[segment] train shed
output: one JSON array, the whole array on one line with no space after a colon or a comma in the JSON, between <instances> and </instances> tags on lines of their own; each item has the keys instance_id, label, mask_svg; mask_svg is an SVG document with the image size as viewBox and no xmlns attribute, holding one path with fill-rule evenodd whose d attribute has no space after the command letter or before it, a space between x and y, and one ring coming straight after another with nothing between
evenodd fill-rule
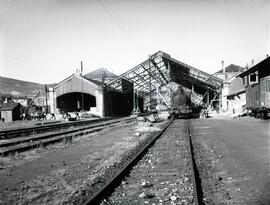
<instances>
[{"instance_id":1,"label":"train shed","mask_svg":"<svg viewBox=\"0 0 270 205\"><path fill-rule=\"evenodd\" d=\"M102 84L101 82L89 79L86 78L77 73L70 76L59 83L54 87L49 89L49 102L50 110L53 114L59 110L65 112L71 112L83 110L91 110L99 115L103 116L103 101Z\"/></svg>"},{"instance_id":2,"label":"train shed","mask_svg":"<svg viewBox=\"0 0 270 205\"><path fill-rule=\"evenodd\" d=\"M150 56L147 60L124 73L117 78L111 81L105 85L105 92L119 93L129 93L131 96L134 92L138 95L139 101L139 105L141 112L143 108L148 108L153 109L156 104L153 95L159 88L172 82L176 83L192 91L192 93L201 95L206 105L209 105L213 99L218 97L222 87L222 80L216 77L177 60L174 59L169 55L161 51L160 51Z\"/></svg>"},{"instance_id":3,"label":"train shed","mask_svg":"<svg viewBox=\"0 0 270 205\"><path fill-rule=\"evenodd\" d=\"M172 82L180 85L189 90L196 95L200 95L205 104L209 105L211 101L218 96L222 86L222 80L205 72L183 63L172 58L166 53L160 51L150 56L142 63L131 69L119 76L114 76L108 81L98 81L89 77L90 75L73 74L58 84L53 88L49 89L49 104L51 108L51 112L55 112L59 110L66 112L78 111L83 110L94 112L101 116L119 116L130 115L134 110L135 104L137 109L141 112L147 109L156 109L157 101L154 96L159 88Z\"/></svg>"}]
</instances>

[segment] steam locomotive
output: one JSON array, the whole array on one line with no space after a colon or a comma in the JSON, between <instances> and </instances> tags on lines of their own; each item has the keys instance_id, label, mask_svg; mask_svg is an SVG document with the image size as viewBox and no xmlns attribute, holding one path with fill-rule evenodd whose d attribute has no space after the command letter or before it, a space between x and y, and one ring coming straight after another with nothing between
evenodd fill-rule
<instances>
[{"instance_id":1,"label":"steam locomotive","mask_svg":"<svg viewBox=\"0 0 270 205\"><path fill-rule=\"evenodd\" d=\"M178 86L177 91L172 94L171 99L171 106L172 110L171 111L175 118L194 118L199 117L199 114L201 110L203 107L202 105L194 104L196 103L192 102L191 92L183 89L181 86Z\"/></svg>"}]
</instances>

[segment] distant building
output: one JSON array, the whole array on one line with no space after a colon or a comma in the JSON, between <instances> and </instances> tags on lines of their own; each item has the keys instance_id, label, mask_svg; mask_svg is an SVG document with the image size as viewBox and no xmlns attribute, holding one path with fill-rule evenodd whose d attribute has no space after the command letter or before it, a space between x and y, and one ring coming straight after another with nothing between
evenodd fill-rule
<instances>
[{"instance_id":1,"label":"distant building","mask_svg":"<svg viewBox=\"0 0 270 205\"><path fill-rule=\"evenodd\" d=\"M240 73L245 70L243 67L236 65L232 64L224 68L223 63L224 63L222 60L222 69L214 73L213 76L214 76L223 80L222 95L221 100L222 110L225 111L232 109L234 101L232 101L232 96L235 94L233 93L238 94L238 91L241 90L241 92L244 91L244 88L239 80L240 79L236 79L236 76ZM242 99L243 95L242 97L241 95L241 101Z\"/></svg>"},{"instance_id":2,"label":"distant building","mask_svg":"<svg viewBox=\"0 0 270 205\"><path fill-rule=\"evenodd\" d=\"M0 109L1 113L1 120L5 122L9 122L19 120L21 119L22 109L22 107L20 103L16 103L13 102L9 103L4 103L2 104Z\"/></svg>"},{"instance_id":3,"label":"distant building","mask_svg":"<svg viewBox=\"0 0 270 205\"><path fill-rule=\"evenodd\" d=\"M77 73L74 73L53 87L48 89L49 96L48 101L49 108L49 112L59 114L58 112L68 112L79 111L83 110L90 111L103 117L103 97L102 82L84 77Z\"/></svg>"},{"instance_id":4,"label":"distant building","mask_svg":"<svg viewBox=\"0 0 270 205\"><path fill-rule=\"evenodd\" d=\"M118 76L108 70L109 69L103 68L99 68L101 69L98 69L94 71L88 73L84 75L84 78L97 81L106 83L112 80L113 80L118 77Z\"/></svg>"},{"instance_id":5,"label":"distant building","mask_svg":"<svg viewBox=\"0 0 270 205\"><path fill-rule=\"evenodd\" d=\"M223 69L220 70L213 74L213 76L217 77L223 80L229 79L237 74L239 74L239 72L241 72L245 70L245 68L243 68L243 67L232 64L228 66Z\"/></svg>"},{"instance_id":6,"label":"distant building","mask_svg":"<svg viewBox=\"0 0 270 205\"><path fill-rule=\"evenodd\" d=\"M233 113L237 113L241 112L243 107L246 103L245 87L244 86L241 79L237 77L240 72L238 72L233 76L232 76L228 79L223 81L222 97L223 95L222 102L222 109Z\"/></svg>"}]
</instances>

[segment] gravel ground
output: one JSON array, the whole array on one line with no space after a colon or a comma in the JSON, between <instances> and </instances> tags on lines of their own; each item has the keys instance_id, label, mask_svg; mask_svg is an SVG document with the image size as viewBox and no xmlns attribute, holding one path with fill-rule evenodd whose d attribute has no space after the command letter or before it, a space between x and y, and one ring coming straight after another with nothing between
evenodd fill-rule
<instances>
[{"instance_id":1,"label":"gravel ground","mask_svg":"<svg viewBox=\"0 0 270 205\"><path fill-rule=\"evenodd\" d=\"M121 166L128 156L136 150L138 146L150 137L161 127L165 126L165 122L159 123L133 123L122 125L121 127L107 128L100 132L90 134L76 138L70 143L63 142L48 146L5 157L0 157L0 204L79 204L85 200L85 196L94 191L114 172L110 171Z\"/></svg>"},{"instance_id":2,"label":"gravel ground","mask_svg":"<svg viewBox=\"0 0 270 205\"><path fill-rule=\"evenodd\" d=\"M102 202L103 205L112 204L122 204L124 205L133 204L193 204L193 187L191 177L191 164L189 156L186 133L185 120L176 120L171 125L149 150L146 154L131 171L130 173L110 197Z\"/></svg>"},{"instance_id":3,"label":"gravel ground","mask_svg":"<svg viewBox=\"0 0 270 205\"><path fill-rule=\"evenodd\" d=\"M270 142L270 125L269 120L263 121L263 120L246 117L244 118L203 119L190 120L192 127L191 131L197 167L201 178L205 204L231 204L266 205L270 204L270 165Z\"/></svg>"}]
</instances>

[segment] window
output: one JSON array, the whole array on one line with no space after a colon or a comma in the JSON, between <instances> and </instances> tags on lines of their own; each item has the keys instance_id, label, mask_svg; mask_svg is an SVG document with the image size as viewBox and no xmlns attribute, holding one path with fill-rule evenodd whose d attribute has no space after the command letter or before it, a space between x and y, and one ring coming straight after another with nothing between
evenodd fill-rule
<instances>
[{"instance_id":1,"label":"window","mask_svg":"<svg viewBox=\"0 0 270 205\"><path fill-rule=\"evenodd\" d=\"M258 83L258 72L256 72L249 75L249 80L250 84L253 84Z\"/></svg>"},{"instance_id":2,"label":"window","mask_svg":"<svg viewBox=\"0 0 270 205\"><path fill-rule=\"evenodd\" d=\"M256 74L251 74L250 77L250 82L256 82Z\"/></svg>"}]
</instances>

